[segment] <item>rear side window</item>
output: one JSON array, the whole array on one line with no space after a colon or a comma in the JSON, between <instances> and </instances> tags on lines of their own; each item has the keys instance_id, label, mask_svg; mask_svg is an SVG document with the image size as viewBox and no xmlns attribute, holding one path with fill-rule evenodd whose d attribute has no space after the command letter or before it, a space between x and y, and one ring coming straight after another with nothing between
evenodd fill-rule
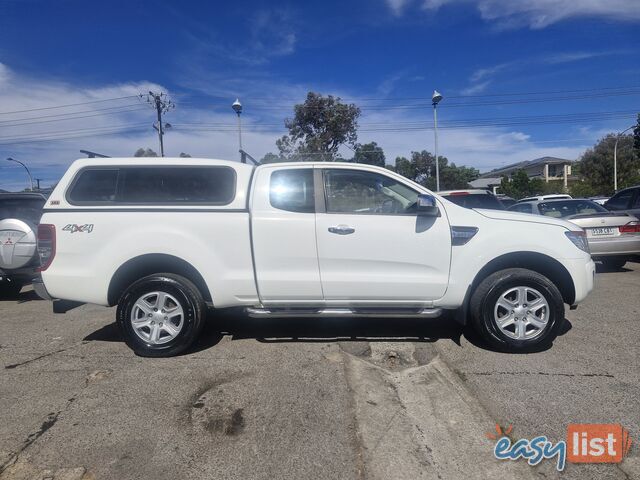
<instances>
[{"instance_id":1,"label":"rear side window","mask_svg":"<svg viewBox=\"0 0 640 480\"><path fill-rule=\"evenodd\" d=\"M301 213L313 213L315 210L313 169L289 169L275 171L271 174L270 181L270 203L275 208L283 210Z\"/></svg>"},{"instance_id":2,"label":"rear side window","mask_svg":"<svg viewBox=\"0 0 640 480\"><path fill-rule=\"evenodd\" d=\"M89 204L93 203L148 204L204 204L225 205L231 202L235 196L236 175L232 168L223 166L203 167L124 167L116 169L88 169L82 172L75 182L69 194L70 203Z\"/></svg>"}]
</instances>

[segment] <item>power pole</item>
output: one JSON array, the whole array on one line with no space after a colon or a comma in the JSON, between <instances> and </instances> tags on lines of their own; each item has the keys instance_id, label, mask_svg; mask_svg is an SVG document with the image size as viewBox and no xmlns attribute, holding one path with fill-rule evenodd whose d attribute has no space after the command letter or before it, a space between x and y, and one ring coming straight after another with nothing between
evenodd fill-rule
<instances>
[{"instance_id":1,"label":"power pole","mask_svg":"<svg viewBox=\"0 0 640 480\"><path fill-rule=\"evenodd\" d=\"M149 90L149 93L145 95L140 94L140 98L145 100L148 103L156 110L157 118L157 125L154 123L153 127L158 131L161 157L164 157L163 137L165 130L171 127L169 123L163 124L162 119L162 115L175 107L175 105L168 97L167 93L155 93Z\"/></svg>"}]
</instances>

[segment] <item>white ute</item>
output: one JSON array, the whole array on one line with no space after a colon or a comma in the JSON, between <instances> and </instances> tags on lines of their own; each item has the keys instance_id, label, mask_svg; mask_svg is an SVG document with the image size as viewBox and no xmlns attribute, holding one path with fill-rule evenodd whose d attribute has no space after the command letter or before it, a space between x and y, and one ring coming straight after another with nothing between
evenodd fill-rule
<instances>
[{"instance_id":1,"label":"white ute","mask_svg":"<svg viewBox=\"0 0 640 480\"><path fill-rule=\"evenodd\" d=\"M397 174L383 168L353 163L280 163L257 166L228 161L186 158L111 158L74 161L49 198L37 233L43 284L35 284L39 292L61 305L63 300L117 307L117 322L128 345L140 356L171 356L188 349L201 331L208 308L243 307L253 317L375 316L433 318L448 310L457 310L456 319L470 322L494 348L523 352L553 341L564 321L564 303L574 307L593 289L594 269L583 230L574 224L556 219L500 211L462 208Z\"/></svg>"}]
</instances>

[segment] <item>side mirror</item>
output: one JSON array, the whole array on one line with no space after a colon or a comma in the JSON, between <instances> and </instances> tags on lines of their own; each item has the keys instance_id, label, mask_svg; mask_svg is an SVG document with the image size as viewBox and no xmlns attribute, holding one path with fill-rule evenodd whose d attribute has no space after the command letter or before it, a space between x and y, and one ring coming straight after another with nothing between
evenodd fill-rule
<instances>
[{"instance_id":1,"label":"side mirror","mask_svg":"<svg viewBox=\"0 0 640 480\"><path fill-rule=\"evenodd\" d=\"M436 217L440 215L436 200L434 196L427 194L420 194L417 199L416 206L416 210L418 215L423 216Z\"/></svg>"}]
</instances>

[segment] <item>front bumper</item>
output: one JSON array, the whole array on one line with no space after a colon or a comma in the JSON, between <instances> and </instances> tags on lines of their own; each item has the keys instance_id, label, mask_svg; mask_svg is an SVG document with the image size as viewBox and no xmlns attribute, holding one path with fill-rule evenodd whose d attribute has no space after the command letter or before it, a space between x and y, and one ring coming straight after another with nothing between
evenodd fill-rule
<instances>
[{"instance_id":1,"label":"front bumper","mask_svg":"<svg viewBox=\"0 0 640 480\"><path fill-rule=\"evenodd\" d=\"M585 299L589 293L593 290L594 286L595 270L595 263L590 258L587 262L583 259L572 259L570 260L564 260L562 262L569 272L574 283L575 297L572 305L576 305Z\"/></svg>"}]
</instances>

